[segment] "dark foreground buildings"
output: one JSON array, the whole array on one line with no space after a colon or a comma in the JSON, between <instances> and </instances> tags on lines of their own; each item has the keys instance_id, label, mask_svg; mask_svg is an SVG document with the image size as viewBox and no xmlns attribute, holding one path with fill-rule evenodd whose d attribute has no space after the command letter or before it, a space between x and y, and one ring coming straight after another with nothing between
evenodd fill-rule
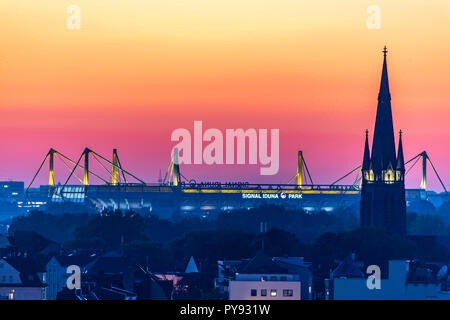
<instances>
[{"instance_id":1,"label":"dark foreground buildings","mask_svg":"<svg viewBox=\"0 0 450 320\"><path fill-rule=\"evenodd\" d=\"M383 53L384 57L380 89L378 97L378 102L376 119L371 154L369 148L367 130L366 136L362 168L362 182L360 212L360 222L362 227L376 227L383 228L389 231L397 233L403 236L406 234L406 208L404 179L405 171L401 132L399 139L398 152L396 156L393 124L386 58L387 51L385 46Z\"/></svg>"}]
</instances>

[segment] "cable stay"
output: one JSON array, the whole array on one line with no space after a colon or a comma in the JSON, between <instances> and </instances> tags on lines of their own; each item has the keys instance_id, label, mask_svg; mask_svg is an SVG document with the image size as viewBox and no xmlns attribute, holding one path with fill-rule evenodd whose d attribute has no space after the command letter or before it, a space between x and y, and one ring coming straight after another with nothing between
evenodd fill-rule
<instances>
[{"instance_id":1,"label":"cable stay","mask_svg":"<svg viewBox=\"0 0 450 320\"><path fill-rule=\"evenodd\" d=\"M56 195L64 198L63 193L71 178L75 177L82 186L79 192L85 192L86 188L89 184L89 180L90 176L94 177L101 181L104 185L113 186L125 184L129 184L128 179L133 179L143 185L147 185L145 182L123 168L117 153L117 149L113 149L113 156L111 161L89 148L85 148L79 158L75 161L63 154L52 148L51 148L45 156L39 167L25 191L27 196L37 177L42 171L45 164L48 163L48 189L49 195ZM427 163L429 163L440 184L448 196L448 191L431 160L425 150L406 162L405 165L410 165L405 174L405 177L422 159L422 174L421 178L420 189L426 190L427 184ZM169 164L163 179L160 177L159 181L162 185L175 186L180 186L181 180L191 183L191 181L181 174L179 164L179 151L174 147ZM297 189L308 188L314 188L314 183L304 157L302 151L298 151L298 158L297 173L289 180L287 184L293 184ZM55 155L69 172L69 175L62 186L55 186L54 169L54 163ZM361 164L343 176L332 183L330 187L337 186L337 184L356 172L352 187L356 190L360 189L362 179ZM93 172L90 168L90 155L106 173L107 177ZM83 174L78 174L80 168ZM38 192L43 192L42 189Z\"/></svg>"},{"instance_id":2,"label":"cable stay","mask_svg":"<svg viewBox=\"0 0 450 320\"><path fill-rule=\"evenodd\" d=\"M360 178L361 170L362 166L360 165L358 166L343 176L332 183L331 182L331 186L335 185L339 182L346 178L352 174L356 171L357 173L356 177L354 181L353 186L359 186L359 184L358 184L361 180L362 175Z\"/></svg>"},{"instance_id":3,"label":"cable stay","mask_svg":"<svg viewBox=\"0 0 450 320\"><path fill-rule=\"evenodd\" d=\"M64 189L72 177L73 175L84 186L89 186L89 176L91 175L101 181L106 185L117 185L122 183L122 179L126 184L127 182L126 174L142 184L146 183L123 168L117 153L117 149L113 149L113 162L107 159L93 150L86 148L76 162L65 155L52 148L51 148L45 157L26 190L27 195L31 187L47 161L49 164L49 192L57 192L61 196ZM54 161L55 155L70 172L64 184L60 187L56 188L54 178ZM108 178L104 178L100 175L92 171L89 167L89 155L91 155L106 172L108 174ZM76 170L79 168L83 170L83 176L78 176ZM105 164L105 162L112 166L110 171ZM83 165L81 163L81 159L85 159Z\"/></svg>"},{"instance_id":4,"label":"cable stay","mask_svg":"<svg viewBox=\"0 0 450 320\"><path fill-rule=\"evenodd\" d=\"M63 186L63 189L67 184L77 168L80 168L84 170L84 174L82 184L86 186L89 185L89 175L91 174L102 181L107 185L117 185L120 177L119 173L121 173L125 181L126 181L125 173L130 176L140 182L140 183L145 185L145 182L134 175L127 171L121 166L118 158L116 149L113 150L113 161L111 161L94 151L86 147L85 149L79 158L66 181ZM95 160L103 167L110 177L110 181L108 181L93 172L89 169L89 155L92 155ZM103 160L112 166L111 172L104 166L99 159ZM84 166L79 163L84 159Z\"/></svg>"},{"instance_id":5,"label":"cable stay","mask_svg":"<svg viewBox=\"0 0 450 320\"><path fill-rule=\"evenodd\" d=\"M426 190L427 184L427 162L430 163L434 173L438 179L440 183L446 194L448 194L448 191L433 164L425 150L417 155L406 162L405 161L405 166L412 163L411 167L409 167L405 174L405 177L413 169L420 160L422 160L422 173L421 180L420 189ZM361 170L362 166L358 166L346 174L332 183L331 182L331 186L335 185L356 171L357 171L357 174L353 184L356 188L356 186L360 187L362 179Z\"/></svg>"},{"instance_id":6,"label":"cable stay","mask_svg":"<svg viewBox=\"0 0 450 320\"><path fill-rule=\"evenodd\" d=\"M163 184L178 186L181 181L181 177L182 177L187 181L185 177L181 175L179 167L179 159L178 161L179 156L178 149L174 148L170 162L165 174L164 178L162 181Z\"/></svg>"},{"instance_id":7,"label":"cable stay","mask_svg":"<svg viewBox=\"0 0 450 320\"><path fill-rule=\"evenodd\" d=\"M408 170L405 175L409 173L413 167L417 164L420 159L422 160L422 173L421 180L420 189L426 190L427 184L427 162L430 163L434 173L438 179L440 183L446 194L448 194L448 191L434 166L426 151L423 151L405 163L405 166L413 161L415 162L412 165Z\"/></svg>"}]
</instances>

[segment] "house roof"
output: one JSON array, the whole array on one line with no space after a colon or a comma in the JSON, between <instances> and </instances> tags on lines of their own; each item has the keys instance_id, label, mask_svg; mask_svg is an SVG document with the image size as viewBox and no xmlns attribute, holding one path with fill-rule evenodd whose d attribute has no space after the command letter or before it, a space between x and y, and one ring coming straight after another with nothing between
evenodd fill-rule
<instances>
[{"instance_id":1,"label":"house roof","mask_svg":"<svg viewBox=\"0 0 450 320\"><path fill-rule=\"evenodd\" d=\"M3 259L3 260L20 273L21 284L15 283L8 284L4 283L0 284L4 287L12 286L19 287L45 287L46 285L41 280L38 276L38 273L42 273L45 272L45 267L36 259L28 257L8 257Z\"/></svg>"},{"instance_id":2,"label":"house roof","mask_svg":"<svg viewBox=\"0 0 450 320\"><path fill-rule=\"evenodd\" d=\"M38 253L45 249L50 245L59 247L59 244L53 241L49 240L37 233L33 231L25 230L16 230L13 236L7 237L12 246L30 253Z\"/></svg>"},{"instance_id":3,"label":"house roof","mask_svg":"<svg viewBox=\"0 0 450 320\"><path fill-rule=\"evenodd\" d=\"M287 268L284 268L275 262L268 256L264 252L260 252L252 259L245 265L241 268L240 273L247 274L253 274L257 273L264 274L279 274L288 273Z\"/></svg>"},{"instance_id":4,"label":"house roof","mask_svg":"<svg viewBox=\"0 0 450 320\"><path fill-rule=\"evenodd\" d=\"M6 236L2 235L0 235L0 249L9 247L11 245L10 242Z\"/></svg>"},{"instance_id":5,"label":"house roof","mask_svg":"<svg viewBox=\"0 0 450 320\"><path fill-rule=\"evenodd\" d=\"M198 273L199 271L199 270L193 256L191 256L185 270L185 273Z\"/></svg>"},{"instance_id":6,"label":"house roof","mask_svg":"<svg viewBox=\"0 0 450 320\"><path fill-rule=\"evenodd\" d=\"M114 287L110 288L100 287L94 289L95 296L99 298L97 299L104 300L135 300L136 298L136 294L132 292L122 289Z\"/></svg>"},{"instance_id":7,"label":"house roof","mask_svg":"<svg viewBox=\"0 0 450 320\"><path fill-rule=\"evenodd\" d=\"M344 277L349 278L364 278L364 275L362 271L357 267L353 260L352 255L348 255L333 271L332 274L334 278Z\"/></svg>"},{"instance_id":8,"label":"house roof","mask_svg":"<svg viewBox=\"0 0 450 320\"><path fill-rule=\"evenodd\" d=\"M310 265L304 263L303 259L297 258L292 258L274 257L272 260L281 267L286 268L287 272L290 273L300 273L305 270L309 271L310 269L309 270Z\"/></svg>"},{"instance_id":9,"label":"house roof","mask_svg":"<svg viewBox=\"0 0 450 320\"><path fill-rule=\"evenodd\" d=\"M61 266L68 267L66 266L73 265L77 265L81 267L84 267L95 260L98 259L99 255L95 252L91 251L82 251L80 252L75 252L61 255L55 256L55 258Z\"/></svg>"},{"instance_id":10,"label":"house roof","mask_svg":"<svg viewBox=\"0 0 450 320\"><path fill-rule=\"evenodd\" d=\"M18 271L22 273L35 273L46 272L46 268L45 267L38 259L30 257L25 257L21 256L19 257L8 257L4 258L5 261Z\"/></svg>"},{"instance_id":11,"label":"house roof","mask_svg":"<svg viewBox=\"0 0 450 320\"><path fill-rule=\"evenodd\" d=\"M97 259L86 266L87 272L90 273L116 274L121 274L137 267L137 265L129 259L122 257L106 257L104 256Z\"/></svg>"}]
</instances>

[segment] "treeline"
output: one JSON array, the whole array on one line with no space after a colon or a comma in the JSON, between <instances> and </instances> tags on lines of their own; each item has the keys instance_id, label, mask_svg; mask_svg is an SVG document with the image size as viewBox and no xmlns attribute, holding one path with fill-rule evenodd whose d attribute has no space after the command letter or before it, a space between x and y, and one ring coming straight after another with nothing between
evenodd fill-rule
<instances>
[{"instance_id":1,"label":"treeline","mask_svg":"<svg viewBox=\"0 0 450 320\"><path fill-rule=\"evenodd\" d=\"M154 216L142 216L133 212L109 211L94 215L80 214L68 214L56 215L35 211L26 216L15 218L10 229L11 234L16 230L29 230L34 231L49 239L57 242L67 249L80 249L117 250L130 257L149 264L154 271L182 271L190 256L194 256L203 271L213 273L217 272L217 260L250 258L263 248L269 256L301 256L312 263L316 275L327 276L337 260L355 252L357 258L365 262L381 263L391 259L404 259L419 258L430 261L439 261L450 260L450 254L443 248L434 245L426 248L419 246L412 240L404 239L382 230L353 228L357 222L355 216L346 215L344 210L338 213L330 214L322 213L310 215L300 211L292 211L277 207L262 207L257 209L231 213L225 213L214 219L180 218L175 221L161 220ZM259 232L259 222L267 222L269 229L264 233Z\"/></svg>"},{"instance_id":2,"label":"treeline","mask_svg":"<svg viewBox=\"0 0 450 320\"><path fill-rule=\"evenodd\" d=\"M349 208L336 210L332 213L320 212L313 214L309 214L302 210L288 210L283 207L266 205L254 209L225 212L205 219L195 216L183 214L175 214L172 220L159 219L157 214L137 214L133 211L122 212L118 210L114 211L106 210L100 214L72 213L61 213L60 208L56 214L51 209L47 212L33 211L28 215L14 218L11 228L12 232L17 229L35 231L49 239L62 244L68 241L88 239L95 237L105 241L106 245L117 246L118 240L117 235L121 233L126 239L140 240L144 239L165 243L178 239L192 231L227 229L252 233L259 233L261 222L265 223L268 228L278 228L294 234L300 240L304 242L311 242L325 232L338 232L351 230L358 227L359 222L354 211ZM117 226L118 220L122 221L123 225ZM141 238L135 239L138 234Z\"/></svg>"}]
</instances>

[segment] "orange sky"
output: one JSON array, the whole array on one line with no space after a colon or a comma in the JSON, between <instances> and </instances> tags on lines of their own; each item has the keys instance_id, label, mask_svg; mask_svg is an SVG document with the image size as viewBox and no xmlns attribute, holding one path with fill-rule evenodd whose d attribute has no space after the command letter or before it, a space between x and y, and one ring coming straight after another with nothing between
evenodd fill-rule
<instances>
[{"instance_id":1,"label":"orange sky","mask_svg":"<svg viewBox=\"0 0 450 320\"><path fill-rule=\"evenodd\" d=\"M201 180L242 180L284 183L295 174L297 149L302 149L315 182L330 183L358 165L362 158L364 129L373 130L382 61L381 49L386 44L389 50L388 62L395 130L403 129L405 153L407 159L426 149L445 182L450 182L449 150L450 132L448 124L450 117L450 2L446 0L379 1L329 0L308 1L292 0L64 0L1 0L0 5L0 101L2 138L0 142L0 179L30 180L48 149L53 147L75 159L85 146L109 156L113 147L118 148L123 166L148 182L157 180L159 170L167 166L171 147L170 134L176 128L192 129L194 120L202 120L204 128L280 128L281 169L276 176L259 177L259 166L185 166L181 169L185 176ZM76 3L81 9L81 30L68 30L66 7ZM381 30L369 30L366 25L368 6L374 4L381 8ZM417 174L412 173L407 186L419 186ZM436 180L430 176L430 185L440 192ZM62 170L56 180L63 180L68 172ZM46 183L44 174L39 182Z\"/></svg>"}]
</instances>

